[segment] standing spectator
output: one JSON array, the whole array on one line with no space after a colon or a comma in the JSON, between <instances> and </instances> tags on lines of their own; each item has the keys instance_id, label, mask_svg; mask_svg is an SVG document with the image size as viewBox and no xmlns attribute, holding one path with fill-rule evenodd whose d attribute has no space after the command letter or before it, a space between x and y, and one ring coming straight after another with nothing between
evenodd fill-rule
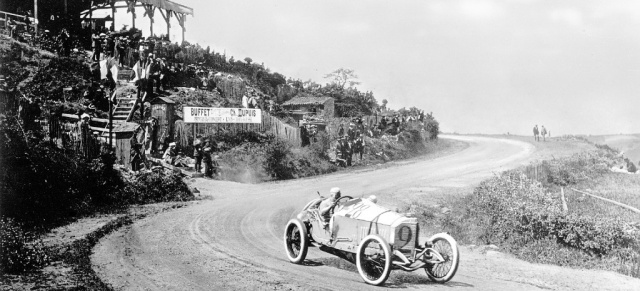
<instances>
[{"instance_id":1,"label":"standing spectator","mask_svg":"<svg viewBox=\"0 0 640 291\"><path fill-rule=\"evenodd\" d=\"M355 140L356 134L355 124L354 123L350 123L349 127L347 131L348 140L349 142L353 142Z\"/></svg>"},{"instance_id":2,"label":"standing spectator","mask_svg":"<svg viewBox=\"0 0 640 291\"><path fill-rule=\"evenodd\" d=\"M204 156L203 149L202 137L201 135L197 135L195 140L193 144L194 148L195 168L196 173L201 173L203 156Z\"/></svg>"},{"instance_id":3,"label":"standing spectator","mask_svg":"<svg viewBox=\"0 0 640 291\"><path fill-rule=\"evenodd\" d=\"M540 132L543 138L543 141L546 141L547 130L546 129L543 125Z\"/></svg>"},{"instance_id":4,"label":"standing spectator","mask_svg":"<svg viewBox=\"0 0 640 291\"><path fill-rule=\"evenodd\" d=\"M159 58L155 58L154 55L150 54L149 59L149 70L148 68L149 75L147 91L147 100L152 100L154 96L154 85L156 90L155 92L159 94L161 68L159 62Z\"/></svg>"},{"instance_id":5,"label":"standing spectator","mask_svg":"<svg viewBox=\"0 0 640 291\"><path fill-rule=\"evenodd\" d=\"M346 148L345 146L343 153L346 157L346 162L347 166L352 166L352 160L354 152L354 141L352 140L348 140L346 143Z\"/></svg>"},{"instance_id":6,"label":"standing spectator","mask_svg":"<svg viewBox=\"0 0 640 291\"><path fill-rule=\"evenodd\" d=\"M398 116L396 113L393 118L391 123L393 124L393 133L394 135L398 133L400 126L400 121Z\"/></svg>"},{"instance_id":7,"label":"standing spectator","mask_svg":"<svg viewBox=\"0 0 640 291\"><path fill-rule=\"evenodd\" d=\"M536 124L533 129L533 132L535 141L539 141L539 132L537 124Z\"/></svg>"},{"instance_id":8,"label":"standing spectator","mask_svg":"<svg viewBox=\"0 0 640 291\"><path fill-rule=\"evenodd\" d=\"M135 64L133 68L135 75L134 81L137 86L137 90L136 97L140 105L140 112L141 116L144 116L144 107L143 105L145 100L143 92L147 92L148 90L149 66L149 62L145 55L141 55L139 61ZM148 98L152 98L149 95Z\"/></svg>"},{"instance_id":9,"label":"standing spectator","mask_svg":"<svg viewBox=\"0 0 640 291\"><path fill-rule=\"evenodd\" d=\"M162 89L166 91L168 88L170 75L171 73L169 67L169 65L164 56L161 60L161 70L160 79L162 87Z\"/></svg>"},{"instance_id":10,"label":"standing spectator","mask_svg":"<svg viewBox=\"0 0 640 291\"><path fill-rule=\"evenodd\" d=\"M66 28L63 28L58 36L58 41L60 48L60 54L64 56L69 56L71 48L71 39L69 34Z\"/></svg>"},{"instance_id":11,"label":"standing spectator","mask_svg":"<svg viewBox=\"0 0 640 291\"><path fill-rule=\"evenodd\" d=\"M32 31L32 25L31 18L33 15L31 10L29 10L24 14L25 18L26 29L28 33L31 33Z\"/></svg>"},{"instance_id":12,"label":"standing spectator","mask_svg":"<svg viewBox=\"0 0 640 291\"><path fill-rule=\"evenodd\" d=\"M112 36L106 36L106 56L109 57L114 57L115 45L114 37Z\"/></svg>"},{"instance_id":13,"label":"standing spectator","mask_svg":"<svg viewBox=\"0 0 640 291\"><path fill-rule=\"evenodd\" d=\"M336 160L337 164L343 167L346 167L346 145L343 136L340 136L336 145Z\"/></svg>"},{"instance_id":14,"label":"standing spectator","mask_svg":"<svg viewBox=\"0 0 640 291\"><path fill-rule=\"evenodd\" d=\"M381 132L385 132L387 125L387 121L385 116L381 116L383 117L381 118L379 128Z\"/></svg>"},{"instance_id":15,"label":"standing spectator","mask_svg":"<svg viewBox=\"0 0 640 291\"><path fill-rule=\"evenodd\" d=\"M242 104L243 108L249 108L248 105L249 107L248 102L248 98L245 93L244 95L243 93L242 100Z\"/></svg>"},{"instance_id":16,"label":"standing spectator","mask_svg":"<svg viewBox=\"0 0 640 291\"><path fill-rule=\"evenodd\" d=\"M92 60L95 62L99 62L100 60L100 55L102 51L101 37L96 33L95 33L92 38L93 42L93 56Z\"/></svg>"},{"instance_id":17,"label":"standing spectator","mask_svg":"<svg viewBox=\"0 0 640 291\"><path fill-rule=\"evenodd\" d=\"M344 135L344 128L343 124L340 124L339 130L338 133L339 138L342 138Z\"/></svg>"},{"instance_id":18,"label":"standing spectator","mask_svg":"<svg viewBox=\"0 0 640 291\"><path fill-rule=\"evenodd\" d=\"M359 116L356 120L356 129L360 131L360 132L364 132L364 127L363 120L362 116Z\"/></svg>"},{"instance_id":19,"label":"standing spectator","mask_svg":"<svg viewBox=\"0 0 640 291\"><path fill-rule=\"evenodd\" d=\"M131 159L131 169L136 172L140 170L141 169L141 165L143 161L142 146L142 144L136 142L133 146L130 151ZM135 134L133 138L135 139Z\"/></svg>"},{"instance_id":20,"label":"standing spectator","mask_svg":"<svg viewBox=\"0 0 640 291\"><path fill-rule=\"evenodd\" d=\"M126 45L126 38L124 37L120 37L116 43L116 53L118 61L118 65L120 66L124 66L125 65L125 61L126 53L125 55Z\"/></svg>"},{"instance_id":21,"label":"standing spectator","mask_svg":"<svg viewBox=\"0 0 640 291\"><path fill-rule=\"evenodd\" d=\"M362 160L363 152L364 152L365 142L364 138L362 134L360 134L356 140L355 142L354 151L356 154L357 156L359 153L359 160Z\"/></svg>"},{"instance_id":22,"label":"standing spectator","mask_svg":"<svg viewBox=\"0 0 640 291\"><path fill-rule=\"evenodd\" d=\"M252 94L250 98L249 99L248 104L248 108L256 108L257 102L254 95Z\"/></svg>"},{"instance_id":23,"label":"standing spectator","mask_svg":"<svg viewBox=\"0 0 640 291\"><path fill-rule=\"evenodd\" d=\"M204 150L203 155L203 159L205 167L205 176L208 177L212 177L213 171L213 163L211 153L211 148L209 147L205 147Z\"/></svg>"}]
</instances>

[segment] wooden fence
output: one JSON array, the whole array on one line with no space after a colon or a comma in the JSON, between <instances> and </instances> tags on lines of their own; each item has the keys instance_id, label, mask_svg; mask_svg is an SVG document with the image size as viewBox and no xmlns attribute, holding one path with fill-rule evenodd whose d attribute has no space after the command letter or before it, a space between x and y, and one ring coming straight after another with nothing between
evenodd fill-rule
<instances>
[{"instance_id":1,"label":"wooden fence","mask_svg":"<svg viewBox=\"0 0 640 291\"><path fill-rule=\"evenodd\" d=\"M190 124L191 128L191 131L198 135L206 136L213 135L220 132L242 132L251 131L271 133L276 137L280 139L287 140L295 145L301 145L300 128L287 124L272 116L265 111L262 111L262 122L258 124L243 124L239 123L235 124L225 123L195 124Z\"/></svg>"},{"instance_id":2,"label":"wooden fence","mask_svg":"<svg viewBox=\"0 0 640 291\"><path fill-rule=\"evenodd\" d=\"M99 136L94 135L93 131L97 129L104 132L104 128L92 126L87 126L83 127L77 120L72 117L75 115L63 114L62 117L51 116L46 119L40 119L38 122L45 134L45 139L47 139L53 144L61 148L72 151L76 154L88 159L92 159L97 158L100 154L101 148L104 141L101 141Z\"/></svg>"}]
</instances>

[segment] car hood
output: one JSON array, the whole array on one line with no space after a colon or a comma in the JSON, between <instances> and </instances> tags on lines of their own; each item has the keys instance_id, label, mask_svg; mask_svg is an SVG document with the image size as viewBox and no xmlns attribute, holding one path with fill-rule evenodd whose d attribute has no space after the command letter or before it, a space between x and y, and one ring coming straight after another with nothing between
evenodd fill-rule
<instances>
[{"instance_id":1,"label":"car hood","mask_svg":"<svg viewBox=\"0 0 640 291\"><path fill-rule=\"evenodd\" d=\"M367 199L358 198L349 201L340 208L335 211L334 215L359 220L373 222L384 225L395 226L404 223L417 223L417 219L407 217L404 215L378 205Z\"/></svg>"}]
</instances>

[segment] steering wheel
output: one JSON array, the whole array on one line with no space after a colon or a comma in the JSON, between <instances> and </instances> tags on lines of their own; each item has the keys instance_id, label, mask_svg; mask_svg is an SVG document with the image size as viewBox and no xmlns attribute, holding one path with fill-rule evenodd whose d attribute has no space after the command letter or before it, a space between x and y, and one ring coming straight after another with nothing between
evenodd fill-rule
<instances>
[{"instance_id":1,"label":"steering wheel","mask_svg":"<svg viewBox=\"0 0 640 291\"><path fill-rule=\"evenodd\" d=\"M332 208L332 209L339 204L341 200L345 199L349 199L350 200L354 198L350 196L343 196L339 198L335 201L335 205Z\"/></svg>"}]
</instances>

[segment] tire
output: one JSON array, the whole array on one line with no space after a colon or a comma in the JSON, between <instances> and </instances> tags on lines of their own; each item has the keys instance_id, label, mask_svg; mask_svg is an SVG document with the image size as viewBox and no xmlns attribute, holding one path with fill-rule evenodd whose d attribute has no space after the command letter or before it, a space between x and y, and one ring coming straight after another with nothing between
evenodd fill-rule
<instances>
[{"instance_id":1,"label":"tire","mask_svg":"<svg viewBox=\"0 0 640 291\"><path fill-rule=\"evenodd\" d=\"M382 285L387 279L391 270L391 249L387 242L378 235L369 235L361 241L358 247L356 255L356 264L359 273L365 282L372 285ZM369 247L369 251L376 251L372 249L377 249L377 254L373 255L367 255L365 252Z\"/></svg>"},{"instance_id":2,"label":"tire","mask_svg":"<svg viewBox=\"0 0 640 291\"><path fill-rule=\"evenodd\" d=\"M309 243L309 239L307 234L307 230L304 224L299 220L294 218L290 220L287 224L285 228L284 237L284 243L287 256L290 261L295 264L301 264L304 260L307 254Z\"/></svg>"},{"instance_id":3,"label":"tire","mask_svg":"<svg viewBox=\"0 0 640 291\"><path fill-rule=\"evenodd\" d=\"M456 241L449 235L445 233L440 233L433 236L428 240L432 242L432 248L438 252L446 261L442 263L432 264L427 264L425 267L426 275L433 281L439 283L444 283L452 279L456 272L459 264L459 250Z\"/></svg>"}]
</instances>

